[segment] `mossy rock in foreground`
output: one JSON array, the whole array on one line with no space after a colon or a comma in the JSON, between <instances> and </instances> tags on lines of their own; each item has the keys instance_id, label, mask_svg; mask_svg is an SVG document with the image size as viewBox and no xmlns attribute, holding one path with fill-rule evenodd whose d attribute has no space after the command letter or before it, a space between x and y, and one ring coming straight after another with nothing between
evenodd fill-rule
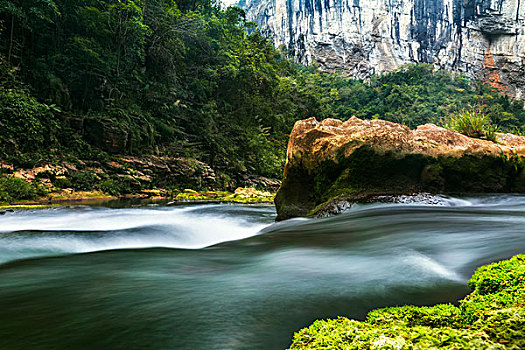
<instances>
[{"instance_id":1,"label":"mossy rock in foreground","mask_svg":"<svg viewBox=\"0 0 525 350\"><path fill-rule=\"evenodd\" d=\"M295 335L291 349L465 349L525 349L525 255L518 255L510 259L478 268L468 284L474 291L455 306L451 304L441 304L429 307L404 306L373 310L369 313L366 322L361 322L341 317L337 319L316 321L309 327L299 331Z\"/></svg>"}]
</instances>

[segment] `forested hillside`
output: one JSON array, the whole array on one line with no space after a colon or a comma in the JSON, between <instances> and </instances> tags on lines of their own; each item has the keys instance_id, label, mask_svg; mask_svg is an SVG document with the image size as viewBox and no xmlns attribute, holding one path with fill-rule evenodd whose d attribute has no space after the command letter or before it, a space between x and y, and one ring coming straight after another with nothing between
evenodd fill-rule
<instances>
[{"instance_id":1,"label":"forested hillside","mask_svg":"<svg viewBox=\"0 0 525 350\"><path fill-rule=\"evenodd\" d=\"M17 156L9 146L23 153L52 148L78 152L81 157L89 156L95 151L84 142L111 153L160 153L201 158L213 167L243 169L274 176L279 173L283 142L293 120L316 112L309 104L310 98L290 81L283 79L292 69L287 61L282 60L270 44L244 18L244 13L236 8L221 10L209 1L184 1L154 0L150 1L82 0L39 1L35 0L5 1L1 3L2 49L2 127L8 131L3 137L2 148L4 153Z\"/></svg>"},{"instance_id":2,"label":"forested hillside","mask_svg":"<svg viewBox=\"0 0 525 350\"><path fill-rule=\"evenodd\" d=\"M358 80L352 80L336 75L317 74L307 79L309 84L315 86L322 91L322 95L328 100L329 113L341 119L345 119L352 115L366 119L384 119L408 125L412 128L430 122L438 124L443 124L452 116L465 110L476 110L484 114L503 131L509 131L518 132L525 124L525 114L522 101L511 99L495 90L491 86L474 81L470 81L462 76L443 71L435 71L431 65L423 64L405 66L398 70L388 74L374 76L368 83Z\"/></svg>"},{"instance_id":3,"label":"forested hillside","mask_svg":"<svg viewBox=\"0 0 525 350\"><path fill-rule=\"evenodd\" d=\"M280 177L285 157L287 137L295 121L309 116L347 118L353 115L364 118L382 118L402 122L412 127L429 121L437 122L462 109L481 108L502 128L509 130L521 127L525 120L522 102L511 100L488 87L445 72L434 73L430 65L408 66L397 72L373 78L370 82L357 81L295 65L261 35L253 23L247 22L243 11L234 7L223 9L210 0L0 0L0 130L0 157L16 167L32 167L64 156L87 160L107 159L113 155L161 155L200 160L228 178L233 174L248 173L274 177Z\"/></svg>"}]
</instances>

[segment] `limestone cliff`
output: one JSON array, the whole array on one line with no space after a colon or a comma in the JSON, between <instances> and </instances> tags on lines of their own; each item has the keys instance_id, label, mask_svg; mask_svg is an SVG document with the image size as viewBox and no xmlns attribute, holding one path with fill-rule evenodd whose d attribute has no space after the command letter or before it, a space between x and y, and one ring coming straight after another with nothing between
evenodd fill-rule
<instances>
[{"instance_id":1,"label":"limestone cliff","mask_svg":"<svg viewBox=\"0 0 525 350\"><path fill-rule=\"evenodd\" d=\"M331 118L318 123L314 118L296 122L290 137L283 181L275 200L279 219L309 215L324 210L336 200L353 202L374 200L377 196L410 194L423 192L438 193L471 193L514 192L525 193L525 136L498 133L498 143L468 137L457 132L441 128L431 124L420 126L415 130L411 130L406 126L382 120L362 120L354 117L345 122Z\"/></svg>"},{"instance_id":2,"label":"limestone cliff","mask_svg":"<svg viewBox=\"0 0 525 350\"><path fill-rule=\"evenodd\" d=\"M438 69L445 69L462 73L473 78L481 79L499 89L519 98L525 98L525 1L519 0L242 0L240 4L246 8L248 18L256 22L268 36L272 38L276 46L283 46L298 62L309 64L316 60L322 69L328 71L341 71L352 77L366 79L374 74L388 72L404 64L417 62L430 63Z\"/></svg>"}]
</instances>

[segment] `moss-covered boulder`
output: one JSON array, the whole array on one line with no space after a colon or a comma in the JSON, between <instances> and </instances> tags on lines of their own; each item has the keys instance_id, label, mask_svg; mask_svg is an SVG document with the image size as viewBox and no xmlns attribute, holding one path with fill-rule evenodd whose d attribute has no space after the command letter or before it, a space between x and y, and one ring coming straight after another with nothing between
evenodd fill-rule
<instances>
[{"instance_id":1,"label":"moss-covered boulder","mask_svg":"<svg viewBox=\"0 0 525 350\"><path fill-rule=\"evenodd\" d=\"M525 255L519 255L507 260L479 268L468 283L474 291L457 305L444 304L428 307L402 306L375 310L369 313L366 322L361 322L341 317L337 319L316 321L309 327L299 331L295 334L293 343L290 349L355 349L513 349L525 349Z\"/></svg>"},{"instance_id":2,"label":"moss-covered boulder","mask_svg":"<svg viewBox=\"0 0 525 350\"><path fill-rule=\"evenodd\" d=\"M381 120L362 120L354 117L346 121L327 119L319 122L314 118L298 121L291 132L283 181L275 200L279 220L300 216L307 216L322 212L333 202L342 200L350 202L367 201L376 196L409 194L421 192L438 193L470 193L525 192L525 137L508 134L498 134L498 143L480 139L471 138L454 131L441 128L431 124L420 126L414 131L403 125Z\"/></svg>"}]
</instances>

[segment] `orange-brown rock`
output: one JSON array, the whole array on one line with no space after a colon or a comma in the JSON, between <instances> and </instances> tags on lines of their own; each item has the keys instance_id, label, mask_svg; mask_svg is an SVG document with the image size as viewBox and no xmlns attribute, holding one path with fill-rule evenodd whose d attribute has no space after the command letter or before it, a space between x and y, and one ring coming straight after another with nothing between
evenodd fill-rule
<instances>
[{"instance_id":1,"label":"orange-brown rock","mask_svg":"<svg viewBox=\"0 0 525 350\"><path fill-rule=\"evenodd\" d=\"M319 122L314 118L298 121L295 125L290 137L283 182L276 198L278 219L309 215L333 199L343 197L352 202L373 195L393 195L420 192L440 193L525 192L525 175L523 171L525 151L525 136L498 133L498 143L469 137L431 124L420 126L415 130L411 130L406 126L382 120L362 120L354 117L346 121L327 119Z\"/></svg>"}]
</instances>

